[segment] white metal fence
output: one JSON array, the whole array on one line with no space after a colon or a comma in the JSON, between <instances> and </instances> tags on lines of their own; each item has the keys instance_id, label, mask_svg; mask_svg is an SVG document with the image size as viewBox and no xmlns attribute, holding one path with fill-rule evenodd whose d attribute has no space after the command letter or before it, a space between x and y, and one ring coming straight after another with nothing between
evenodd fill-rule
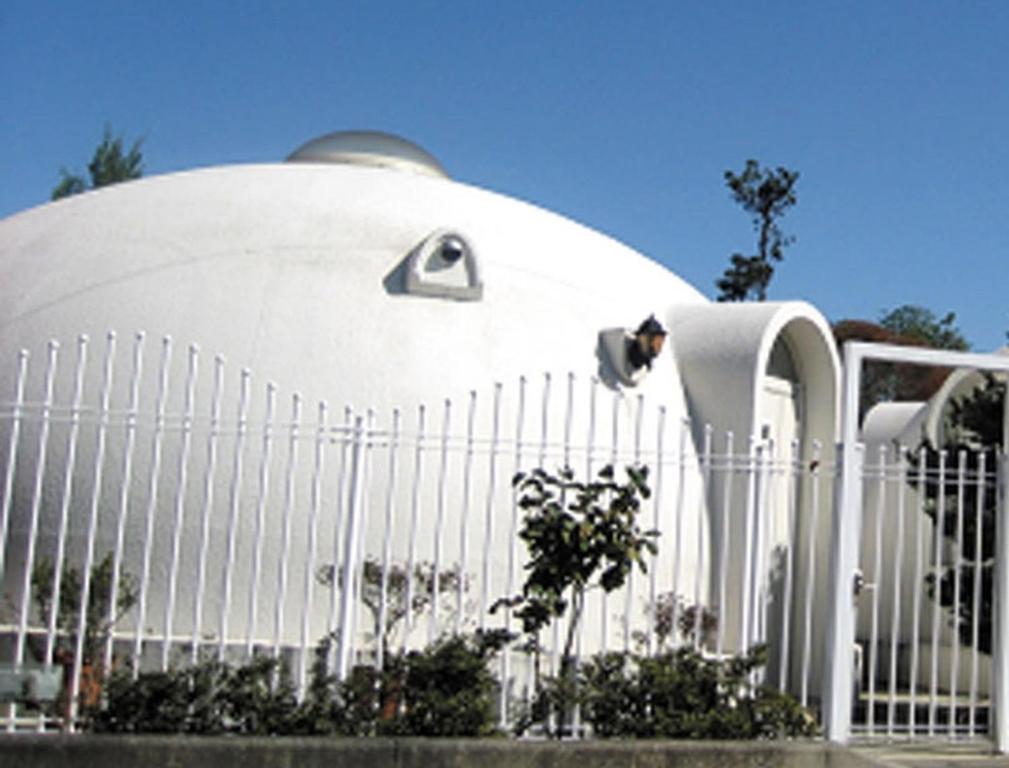
<instances>
[{"instance_id":1,"label":"white metal fence","mask_svg":"<svg viewBox=\"0 0 1009 768\"><path fill-rule=\"evenodd\" d=\"M169 338L154 345L139 335L122 344L112 335L96 345L83 338L67 351L54 344L37 357L23 353L6 375L0 414L0 566L5 599L0 614L0 664L62 666L69 708L55 719L74 718L79 701L98 694L101 676L119 665L138 671L188 663L208 653L237 662L257 654L284 656L303 692L312 650L322 637L335 633L334 669L343 676L353 663L382 664L387 651L422 645L445 632L516 626L507 610L491 613L494 601L519 591L525 554L516 534L521 520L510 478L520 470L569 466L586 479L606 465L648 465L653 493L643 512L645 524L662 532L648 574L636 573L620 593L592 595L580 630L579 653L626 649L650 652L687 642L718 656L767 642L771 656L764 678L817 710L830 657L826 633L835 485L834 446L779 444L758 437L726 435L684 420L681 402L660 403L608 389L591 377L545 375L496 385L461 398L387 413L306 403L214 358L208 365L194 346L177 355ZM860 599L858 637L864 671L855 704L856 728L870 734L985 733L989 720L983 643L943 645L948 612L930 599L925 578L951 564L929 519L913 500L927 494L928 472L917 475L902 450L866 470L867 508L877 509L863 545L870 588ZM501 720L510 720L513 703L531 695L532 670L523 654L510 649L500 656ZM10 704L6 716L7 729L47 727L38 712ZM554 626L543 639L550 668L557 670L563 626ZM992 459L961 482L988 482Z\"/></svg>"},{"instance_id":2,"label":"white metal fence","mask_svg":"<svg viewBox=\"0 0 1009 768\"><path fill-rule=\"evenodd\" d=\"M871 736L942 736L972 738L989 732L993 686L993 579L995 559L995 518L1000 513L998 453L960 451L953 455L921 447L915 450L883 446L864 457L865 503L861 562L865 580L858 606L858 637L863 661L854 725L856 732Z\"/></svg>"}]
</instances>

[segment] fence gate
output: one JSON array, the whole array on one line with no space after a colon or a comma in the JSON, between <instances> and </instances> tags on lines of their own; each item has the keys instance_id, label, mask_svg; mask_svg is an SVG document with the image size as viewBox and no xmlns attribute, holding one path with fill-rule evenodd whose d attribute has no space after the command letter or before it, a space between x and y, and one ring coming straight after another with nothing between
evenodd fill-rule
<instances>
[{"instance_id":1,"label":"fence gate","mask_svg":"<svg viewBox=\"0 0 1009 768\"><path fill-rule=\"evenodd\" d=\"M841 475L833 520L828 635L829 671L823 709L827 738L843 743L853 737L899 739L945 738L950 739L991 738L1000 752L1009 751L1009 532L1007 528L1006 482L1009 477L1009 407L1002 406L1002 446L981 446L967 435L939 446L858 443L859 395L862 363L868 360L1000 372L1009 372L1009 357L960 353L851 342L845 345Z\"/></svg>"}]
</instances>

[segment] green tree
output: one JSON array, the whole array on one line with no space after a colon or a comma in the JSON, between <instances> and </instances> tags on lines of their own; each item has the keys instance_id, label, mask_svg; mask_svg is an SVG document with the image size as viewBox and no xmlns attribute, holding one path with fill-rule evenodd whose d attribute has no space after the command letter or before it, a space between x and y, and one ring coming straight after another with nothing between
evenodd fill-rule
<instances>
[{"instance_id":1,"label":"green tree","mask_svg":"<svg viewBox=\"0 0 1009 768\"><path fill-rule=\"evenodd\" d=\"M577 695L573 650L587 592L591 587L610 592L623 586L635 564L646 571L645 554L655 554L657 531L642 531L637 520L642 500L650 497L646 467L627 467L627 481L618 483L612 465L599 471L596 481L577 481L571 468L562 468L556 476L541 469L515 475L513 483L519 494L518 505L526 513L518 536L525 542L529 555L525 568L527 575L520 595L498 601L495 608L503 604L514 608L528 639L528 646L539 659L538 634L553 620L562 618L571 609L558 679L545 686L552 707L564 722Z\"/></svg>"},{"instance_id":2,"label":"green tree","mask_svg":"<svg viewBox=\"0 0 1009 768\"><path fill-rule=\"evenodd\" d=\"M863 320L843 320L834 324L833 329L839 352L843 352L843 346L846 341L863 341L904 346L937 348L961 351L969 349L969 344L955 324L955 315L951 312L940 318L930 310L916 305L904 305L880 314L879 323ZM937 392L951 371L947 368L875 361L867 361L864 366L861 385L860 414L864 415L871 407L880 402L901 401L919 402L928 400Z\"/></svg>"},{"instance_id":3,"label":"green tree","mask_svg":"<svg viewBox=\"0 0 1009 768\"><path fill-rule=\"evenodd\" d=\"M932 348L965 351L969 349L970 345L955 325L955 313L949 312L941 318L929 309L914 305L903 305L882 315L879 322L882 327L898 335Z\"/></svg>"},{"instance_id":4,"label":"green tree","mask_svg":"<svg viewBox=\"0 0 1009 768\"><path fill-rule=\"evenodd\" d=\"M724 178L733 198L751 217L757 236L757 252L753 256L734 253L731 257L731 265L716 282L719 292L718 301L766 300L767 287L774 273L774 262L782 262L784 249L794 242L794 237L784 235L777 222L797 201L794 189L800 173L780 166L776 169L762 168L756 160L748 159L742 173L737 174L730 170L724 172Z\"/></svg>"},{"instance_id":5,"label":"green tree","mask_svg":"<svg viewBox=\"0 0 1009 768\"><path fill-rule=\"evenodd\" d=\"M143 175L143 160L141 150L142 139L138 139L125 151L122 137L113 135L110 127L106 124L101 142L96 149L88 166L91 189L139 178ZM86 191L89 187L81 176L62 168L60 172L61 178L56 187L52 190L51 199L56 200Z\"/></svg>"}]
</instances>

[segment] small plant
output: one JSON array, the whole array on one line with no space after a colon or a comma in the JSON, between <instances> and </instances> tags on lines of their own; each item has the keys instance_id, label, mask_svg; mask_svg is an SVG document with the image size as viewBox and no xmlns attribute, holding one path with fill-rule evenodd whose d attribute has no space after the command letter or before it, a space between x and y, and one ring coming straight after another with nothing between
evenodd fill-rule
<instances>
[{"instance_id":1,"label":"small plant","mask_svg":"<svg viewBox=\"0 0 1009 768\"><path fill-rule=\"evenodd\" d=\"M460 590L467 591L469 586L466 578L455 569L446 569L436 572L433 563L426 561L415 564L412 573L407 565L392 563L385 569L377 558L368 556L362 565L362 577L361 600L371 616L372 623L371 638L382 645L383 657L389 653L397 630L407 616L414 618L430 607L435 601ZM316 575L317 582L331 590L335 584L342 586L340 574L336 566L329 564L317 568ZM385 584L385 623L382 622L382 597L383 579Z\"/></svg>"},{"instance_id":2,"label":"small plant","mask_svg":"<svg viewBox=\"0 0 1009 768\"><path fill-rule=\"evenodd\" d=\"M636 519L643 500L651 496L647 481L648 467L627 467L625 483L616 482L613 466L605 466L594 481L577 481L571 468L563 468L555 476L541 469L515 475L513 483L519 494L519 506L526 514L519 535L528 548L527 576L520 595L498 601L493 608L504 605L513 608L527 636L527 645L539 659L538 633L553 620L561 618L571 609L561 661L559 681L548 681L542 688L550 707L560 718L562 725L555 732L560 737L573 704L577 689L573 651L587 591L592 588L600 588L607 592L620 588L635 565L646 571L644 554L656 552L657 531L642 531Z\"/></svg>"},{"instance_id":3,"label":"small plant","mask_svg":"<svg viewBox=\"0 0 1009 768\"><path fill-rule=\"evenodd\" d=\"M114 610L111 597L113 570L112 554L108 554L91 569L80 664L80 702L85 707L96 705L102 691L102 682L105 676L102 654L113 627L119 619L133 608L138 599L135 578L124 573L119 581ZM66 721L69 717L73 670L75 666L81 613L82 575L79 569L71 567L63 569L59 577L59 604L55 608L55 634L51 659L64 668L64 689L54 707ZM40 622L47 626L53 614L57 583L54 563L43 558L32 571L32 599ZM47 651L35 637L28 646L36 661L44 661Z\"/></svg>"},{"instance_id":4,"label":"small plant","mask_svg":"<svg viewBox=\"0 0 1009 768\"><path fill-rule=\"evenodd\" d=\"M718 628L718 614L701 604L689 604L682 598L672 592L667 592L658 596L654 602L648 604L646 610L649 615L657 652L662 653L670 649L679 631L679 639L691 643L696 637L700 646L708 645ZM648 632L641 630L632 633L636 644L643 649L647 647L649 638Z\"/></svg>"}]
</instances>

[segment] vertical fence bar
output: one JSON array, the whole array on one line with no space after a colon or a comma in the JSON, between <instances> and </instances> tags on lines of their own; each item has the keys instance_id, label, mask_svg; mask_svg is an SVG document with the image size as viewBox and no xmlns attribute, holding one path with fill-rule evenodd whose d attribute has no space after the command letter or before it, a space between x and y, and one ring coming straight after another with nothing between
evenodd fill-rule
<instances>
[{"instance_id":1,"label":"vertical fence bar","mask_svg":"<svg viewBox=\"0 0 1009 768\"><path fill-rule=\"evenodd\" d=\"M351 587L339 583L338 576L341 572L340 561L340 551L344 543L342 536L344 532L344 515L347 495L348 473L348 452L351 442L354 418L353 409L345 405L343 426L335 429L338 436L340 461L339 465L336 500L336 512L333 524L332 563L329 567L332 579L329 610L326 623L327 631L331 631L336 628L341 590Z\"/></svg>"},{"instance_id":2,"label":"vertical fence bar","mask_svg":"<svg viewBox=\"0 0 1009 768\"><path fill-rule=\"evenodd\" d=\"M361 517L363 513L362 505L365 482L366 447L368 439L364 427L364 419L358 415L354 422L352 438L350 483L347 512L347 527L342 566L343 573L341 583L345 586L341 592L341 599L337 657L337 680L346 680L349 669L349 662L352 650L353 638L351 634L355 592L354 585L354 576L357 569L358 549L358 528L362 524Z\"/></svg>"},{"instance_id":3,"label":"vertical fence bar","mask_svg":"<svg viewBox=\"0 0 1009 768\"><path fill-rule=\"evenodd\" d=\"M908 729L911 736L915 736L916 728L917 691L920 657L920 634L924 563L923 562L925 503L927 483L927 457L926 450L923 446L918 453L917 465L918 469L916 490L917 494L915 540L915 567L913 585L912 632Z\"/></svg>"},{"instance_id":4,"label":"vertical fence bar","mask_svg":"<svg viewBox=\"0 0 1009 768\"><path fill-rule=\"evenodd\" d=\"M896 549L892 574L893 583L891 613L891 631L887 725L887 736L892 739L894 735L896 710L898 663L898 651L900 646L902 594L901 584L903 572L905 525L905 514L907 474L906 448L901 444L897 449L897 484L898 493L897 506Z\"/></svg>"},{"instance_id":5,"label":"vertical fence bar","mask_svg":"<svg viewBox=\"0 0 1009 768\"><path fill-rule=\"evenodd\" d=\"M162 350L159 367L158 386L155 403L154 424L150 465L148 476L147 501L142 565L138 606L138 617L134 635L133 658L133 672L135 676L139 674L142 654L149 597L151 562L154 538L165 426L165 411L171 355L171 336L165 336L162 340Z\"/></svg>"},{"instance_id":6,"label":"vertical fence bar","mask_svg":"<svg viewBox=\"0 0 1009 768\"><path fill-rule=\"evenodd\" d=\"M623 619L623 647L624 653L629 653L631 646L631 633L632 613L635 594L635 571L632 563L626 582L624 614ZM633 445L633 462L636 468L641 465L641 442L642 422L644 406L644 397L639 394L635 401L636 402Z\"/></svg>"},{"instance_id":7,"label":"vertical fence bar","mask_svg":"<svg viewBox=\"0 0 1009 768\"><path fill-rule=\"evenodd\" d=\"M550 372L544 372L540 414L540 438L537 462L538 469L546 470L546 462L549 444L549 413L551 394L552 377ZM554 618L550 625L551 641L550 664L550 675L558 675L559 633L560 619Z\"/></svg>"},{"instance_id":8,"label":"vertical fence bar","mask_svg":"<svg viewBox=\"0 0 1009 768\"><path fill-rule=\"evenodd\" d=\"M591 482L593 469L593 454L596 430L598 377L592 376L589 381L589 398L588 430L586 438L585 453L586 482ZM578 633L576 641L577 648L576 652L579 659L581 658L586 630L586 621L581 621L578 627ZM577 713L580 723L581 711L579 706ZM583 605L583 617L585 612ZM653 582L655 568L653 572Z\"/></svg>"},{"instance_id":9,"label":"vertical fence bar","mask_svg":"<svg viewBox=\"0 0 1009 768\"><path fill-rule=\"evenodd\" d=\"M754 545L757 484L757 467L756 458L757 440L755 436L750 435L746 466L747 488L744 509L743 540L744 545L742 583L740 598L742 607L740 651L746 653L750 647L752 633L754 593L758 588L753 579L753 561L755 554Z\"/></svg>"},{"instance_id":10,"label":"vertical fence bar","mask_svg":"<svg viewBox=\"0 0 1009 768\"><path fill-rule=\"evenodd\" d=\"M189 349L184 400L184 410L181 425L181 443L177 467L178 484L176 489L174 522L172 534L168 586L168 594L164 610L164 628L161 658L161 671L167 671L170 651L173 635L173 625L176 602L181 540L184 518L188 464L191 444L192 428L198 360L198 351L196 345L191 345Z\"/></svg>"},{"instance_id":11,"label":"vertical fence bar","mask_svg":"<svg viewBox=\"0 0 1009 768\"><path fill-rule=\"evenodd\" d=\"M956 486L957 497L956 502L956 536L952 567L954 583L953 605L954 617L952 646L952 657L950 663L948 721L950 731L948 736L952 739L956 737L957 682L960 661L959 652L960 645L959 634L959 611L961 592L961 584L960 573L962 565L966 463L966 451L961 449L958 453L958 460Z\"/></svg>"},{"instance_id":12,"label":"vertical fence bar","mask_svg":"<svg viewBox=\"0 0 1009 768\"><path fill-rule=\"evenodd\" d=\"M791 622L793 602L794 563L798 547L798 514L797 507L798 485L801 474L800 445L798 439L793 439L790 448L790 458L784 470L786 481L786 500L788 508L787 537L788 542L785 561L785 577L782 612L781 643L781 662L779 666L779 689L783 692L787 691L790 668L791 638Z\"/></svg>"},{"instance_id":13,"label":"vertical fence bar","mask_svg":"<svg viewBox=\"0 0 1009 768\"><path fill-rule=\"evenodd\" d=\"M40 417L40 427L35 467L36 471L32 496L29 528L25 561L20 598L21 600L14 658L15 665L19 667L24 661L25 646L27 639L29 611L32 595L32 577L34 573L43 478L47 459L50 425L52 414L54 383L59 345L56 341L50 341L47 347L47 358L44 389L44 397ZM8 730L13 731L16 718L16 705L11 705L9 712Z\"/></svg>"},{"instance_id":14,"label":"vertical fence bar","mask_svg":"<svg viewBox=\"0 0 1009 768\"><path fill-rule=\"evenodd\" d=\"M493 524L495 508L495 494L497 483L497 455L499 447L499 438L502 383L496 382L494 386L494 395L491 438L488 461L488 484L484 507L485 511L482 561L479 628L485 631L491 584L490 556L493 538Z\"/></svg>"},{"instance_id":15,"label":"vertical fence bar","mask_svg":"<svg viewBox=\"0 0 1009 768\"><path fill-rule=\"evenodd\" d=\"M428 639L431 643L437 638L440 613L441 571L443 548L448 466L448 451L452 404L450 399L445 399L440 446L440 456L438 476L436 514L433 545L434 559L431 585L432 591Z\"/></svg>"},{"instance_id":16,"label":"vertical fence bar","mask_svg":"<svg viewBox=\"0 0 1009 768\"><path fill-rule=\"evenodd\" d=\"M679 422L679 436L677 454L677 497L675 513L674 529L675 541L673 561L671 608L671 617L670 624L675 646L680 643L677 634L679 626L679 608L682 597L680 589L682 570L682 532L685 503L686 460L687 432L688 426L682 418Z\"/></svg>"},{"instance_id":17,"label":"vertical fence bar","mask_svg":"<svg viewBox=\"0 0 1009 768\"><path fill-rule=\"evenodd\" d=\"M307 523L307 545L303 584L303 596L299 653L299 665L297 686L301 697L305 694L307 672L309 637L311 629L317 548L317 533L319 513L322 505L322 480L324 468L325 445L329 437L327 427L327 404L322 400L318 405L313 467L311 483L310 508ZM349 590L350 586L345 584L345 589Z\"/></svg>"},{"instance_id":18,"label":"vertical fence bar","mask_svg":"<svg viewBox=\"0 0 1009 768\"><path fill-rule=\"evenodd\" d=\"M218 659L224 660L229 637L229 620L231 607L240 512L242 486L244 445L247 428L248 406L251 372L247 369L242 369L240 376L240 390L237 420L237 425L229 491L229 510L226 534L226 551L224 567L224 587L219 616Z\"/></svg>"},{"instance_id":19,"label":"vertical fence bar","mask_svg":"<svg viewBox=\"0 0 1009 768\"><path fill-rule=\"evenodd\" d=\"M397 467L400 432L400 411L394 408L392 416L392 430L390 438L388 472L386 480L386 490L382 555L380 581L379 607L376 637L376 665L379 670L384 669L386 634L388 630L389 570L392 563L392 537L393 515L395 508L395 492L397 481Z\"/></svg>"},{"instance_id":20,"label":"vertical fence bar","mask_svg":"<svg viewBox=\"0 0 1009 768\"><path fill-rule=\"evenodd\" d=\"M801 668L800 702L804 708L809 706L809 684L813 629L813 597L816 591L816 557L820 510L820 467L822 456L822 444L814 440L810 468L811 507L807 549L806 585L804 613L804 631Z\"/></svg>"},{"instance_id":21,"label":"vertical fence bar","mask_svg":"<svg viewBox=\"0 0 1009 768\"><path fill-rule=\"evenodd\" d=\"M106 640L104 652L103 669L108 670L112 667L115 632L112 629L115 625L125 540L125 528L128 511L129 491L132 480L132 471L139 404L139 391L142 368L144 334L138 332L134 337L132 360L129 388L130 392L126 415L123 456L117 514L116 535L113 557L113 566L109 589L107 623L110 628Z\"/></svg>"},{"instance_id":22,"label":"vertical fence bar","mask_svg":"<svg viewBox=\"0 0 1009 768\"><path fill-rule=\"evenodd\" d=\"M73 730L78 710L81 676L83 664L85 632L90 604L91 578L94 560L95 543L106 450L106 442L114 368L116 335L110 331L106 337L106 348L102 370L103 374L99 397L97 431L95 453L92 468L92 492L87 519L86 540L83 573L87 575L82 581L79 599L80 609L78 613L70 692L69 729ZM101 675L109 670L99 670ZM108 631L112 632L111 625Z\"/></svg>"},{"instance_id":23,"label":"vertical fence bar","mask_svg":"<svg viewBox=\"0 0 1009 768\"><path fill-rule=\"evenodd\" d=\"M355 524L357 542L352 565L354 574L355 586L353 593L356 602L352 603L350 664L353 666L359 663L359 644L353 640L359 637L358 629L360 622L360 615L364 604L365 576L364 572L365 558L361 553L365 553L365 540L370 506L369 493L371 486L371 456L376 434L375 424L376 416L374 408L367 408L363 428L363 461L358 470L360 489L357 496L357 520Z\"/></svg>"},{"instance_id":24,"label":"vertical fence bar","mask_svg":"<svg viewBox=\"0 0 1009 768\"><path fill-rule=\"evenodd\" d=\"M355 524L357 542L355 546L353 566L355 585L354 595L356 601L352 605L350 666L358 665L359 661L360 645L355 641L359 636L360 615L365 601L365 576L364 572L366 536L370 505L369 496L371 485L371 469L372 449L375 444L376 431L375 426L376 415L374 408L367 408L363 429L363 461L358 471L360 487L356 500L357 520Z\"/></svg>"},{"instance_id":25,"label":"vertical fence bar","mask_svg":"<svg viewBox=\"0 0 1009 768\"><path fill-rule=\"evenodd\" d=\"M44 396L40 416L41 420L35 466L35 476L30 510L30 519L24 568L20 596L20 612L14 657L16 666L23 664L28 630L28 624L32 593L32 576L35 569L35 561L43 485L48 449L50 426L52 415L54 386L59 346L57 342L50 341L47 348L47 357L44 388Z\"/></svg>"},{"instance_id":26,"label":"vertical fence bar","mask_svg":"<svg viewBox=\"0 0 1009 768\"><path fill-rule=\"evenodd\" d=\"M942 541L945 528L945 485L946 451L939 451L937 484L938 497L934 530L933 563L932 576L934 580L935 590L933 597L933 605L931 631L931 668L929 690L929 710L928 733L930 737L935 735L938 704L939 650L940 620L940 588L942 572Z\"/></svg>"},{"instance_id":27,"label":"vertical fence bar","mask_svg":"<svg viewBox=\"0 0 1009 768\"><path fill-rule=\"evenodd\" d=\"M710 489L711 473L713 429L709 423L704 429L703 448L701 468L701 489L697 520L697 555L698 559L695 573L694 596L694 613L693 642L695 650L700 650L702 642L702 634L705 612L705 608L701 594L701 586L703 575L707 572L705 554L706 533L704 524L711 499Z\"/></svg>"},{"instance_id":28,"label":"vertical fence bar","mask_svg":"<svg viewBox=\"0 0 1009 768\"><path fill-rule=\"evenodd\" d=\"M652 502L653 506L653 530L660 531L661 523L661 506L663 494L664 460L664 440L666 413L666 406L660 406L658 410L656 444L656 465L655 488ZM656 628L659 596L658 591L658 567L651 567L649 579L649 618L647 632L647 648L649 656L656 652Z\"/></svg>"},{"instance_id":29,"label":"vertical fence bar","mask_svg":"<svg viewBox=\"0 0 1009 768\"><path fill-rule=\"evenodd\" d=\"M12 424L7 454L8 463L5 469L4 493L0 518L0 582L5 577L5 554L7 542L9 519L13 497L15 470L17 461L21 423L23 418L25 385L29 355L28 351L23 349L18 352L17 370L15 384L14 406L12 412Z\"/></svg>"},{"instance_id":30,"label":"vertical fence bar","mask_svg":"<svg viewBox=\"0 0 1009 768\"><path fill-rule=\"evenodd\" d=\"M477 399L477 391L471 391L467 419L465 453L463 473L462 505L459 538L459 558L456 570L456 599L454 623L454 633L459 634L462 628L463 596L466 589L466 566L468 555L469 521L471 509L471 491L474 454L474 436Z\"/></svg>"},{"instance_id":31,"label":"vertical fence bar","mask_svg":"<svg viewBox=\"0 0 1009 768\"><path fill-rule=\"evenodd\" d=\"M193 607L193 626L190 653L191 663L197 663L202 638L203 612L206 587L207 559L210 540L210 520L213 512L218 439L220 434L220 425L224 372L224 358L217 354L214 361L214 371L211 398L209 431L207 439L206 464L203 481L200 536L198 548L198 563L197 586Z\"/></svg>"},{"instance_id":32,"label":"vertical fence bar","mask_svg":"<svg viewBox=\"0 0 1009 768\"><path fill-rule=\"evenodd\" d=\"M258 480L255 523L253 535L253 561L246 622L246 642L245 655L247 660L252 657L254 650L254 637L258 621L259 592L261 580L263 540L267 501L269 493L269 483L276 387L272 382L267 382L260 460L258 470Z\"/></svg>"},{"instance_id":33,"label":"vertical fence bar","mask_svg":"<svg viewBox=\"0 0 1009 768\"><path fill-rule=\"evenodd\" d=\"M773 442L761 440L756 443L754 510L752 518L753 528L753 536L752 540L753 554L750 560L752 571L750 578L752 603L750 611L750 643L761 643L765 638L767 571L765 566L766 550L765 542L767 522L765 518L768 506L767 500L769 484L767 476L769 462L767 456L773 453ZM762 670L755 673L761 681L764 674Z\"/></svg>"},{"instance_id":34,"label":"vertical fence bar","mask_svg":"<svg viewBox=\"0 0 1009 768\"><path fill-rule=\"evenodd\" d=\"M1004 414L1004 441L999 461L997 485L995 570L993 588L993 625L992 629L993 683L992 697L993 707L993 733L996 752L1004 753L1009 752L1009 486L1009 451L1006 446L1009 441L1009 430L1005 422L1009 420L1009 394L1007 394Z\"/></svg>"},{"instance_id":35,"label":"vertical fence bar","mask_svg":"<svg viewBox=\"0 0 1009 768\"><path fill-rule=\"evenodd\" d=\"M976 730L976 722L979 674L979 652L980 630L979 621L981 610L981 596L983 545L983 516L987 485L986 466L986 452L980 451L977 460L977 495L975 513L975 530L974 547L975 557L973 565L972 624L970 691L968 722L968 738L974 738Z\"/></svg>"},{"instance_id":36,"label":"vertical fence bar","mask_svg":"<svg viewBox=\"0 0 1009 768\"><path fill-rule=\"evenodd\" d=\"M874 549L870 639L869 650L867 729L870 736L875 732L875 712L876 682L878 666L879 599L881 590L883 519L885 511L885 499L887 491L886 476L887 446L881 445L878 450L878 492L876 508L876 517Z\"/></svg>"},{"instance_id":37,"label":"vertical fence bar","mask_svg":"<svg viewBox=\"0 0 1009 768\"><path fill-rule=\"evenodd\" d=\"M412 482L411 515L409 539L409 549L406 578L405 613L405 626L402 646L405 651L413 625L413 610L415 586L416 555L420 510L421 476L422 476L426 410L424 405L420 405L418 411L418 425L415 440L415 449L413 475Z\"/></svg>"},{"instance_id":38,"label":"vertical fence bar","mask_svg":"<svg viewBox=\"0 0 1009 768\"><path fill-rule=\"evenodd\" d=\"M563 455L563 459L562 463L565 468L570 468L571 464L572 437L573 421L574 399L574 391L575 377L574 373L569 373L567 379L568 383L564 422Z\"/></svg>"},{"instance_id":39,"label":"vertical fence bar","mask_svg":"<svg viewBox=\"0 0 1009 768\"><path fill-rule=\"evenodd\" d=\"M286 592L289 571L291 528L293 510L295 502L296 487L295 480L297 471L298 455L297 449L300 436L301 396L295 392L292 396L291 418L289 426L288 451L286 459L284 497L281 516L281 545L277 576L277 583L274 610L273 658L278 658L280 653L281 637L284 625Z\"/></svg>"},{"instance_id":40,"label":"vertical fence bar","mask_svg":"<svg viewBox=\"0 0 1009 768\"><path fill-rule=\"evenodd\" d=\"M59 520L55 553L55 561L52 567L52 594L48 622L44 659L44 664L51 665L58 631L57 620L59 607L61 603L61 585L64 566L67 533L79 434L84 375L87 361L88 336L82 334L77 341L77 354L74 368L72 404L70 411L70 428L67 436ZM86 572L81 575L83 580L90 578L90 574ZM44 719L39 718L40 729L44 729Z\"/></svg>"},{"instance_id":41,"label":"vertical fence bar","mask_svg":"<svg viewBox=\"0 0 1009 768\"><path fill-rule=\"evenodd\" d=\"M506 580L506 594L510 597L515 594L515 582L518 556L517 551L518 544L519 512L517 493L513 480L511 491L510 520L508 540L508 558ZM523 443L527 381L525 376L520 376L518 384L518 399L516 410L513 479L522 470L523 462ZM511 649L507 649L502 655L502 689L509 684L512 656ZM505 630L511 633L512 621L512 607L507 605L505 613ZM529 675L532 680L535 670L529 669ZM502 701L502 713L505 706Z\"/></svg>"},{"instance_id":42,"label":"vertical fence bar","mask_svg":"<svg viewBox=\"0 0 1009 768\"><path fill-rule=\"evenodd\" d=\"M619 438L619 409L622 395L618 389L613 392L612 407L611 438L610 453L610 463L615 469L618 462ZM601 639L600 647L602 652L606 653L609 648L609 628L608 593L604 591L600 597L601 609L601 619L600 623Z\"/></svg>"},{"instance_id":43,"label":"vertical fence bar","mask_svg":"<svg viewBox=\"0 0 1009 768\"><path fill-rule=\"evenodd\" d=\"M725 626L728 613L727 606L727 590L729 574L728 561L730 548L729 526L733 481L735 472L734 461L734 436L732 431L728 431L725 436L725 460L723 484L723 500L721 514L721 523L719 579L718 618L716 645L716 658L723 658L725 643Z\"/></svg>"}]
</instances>

